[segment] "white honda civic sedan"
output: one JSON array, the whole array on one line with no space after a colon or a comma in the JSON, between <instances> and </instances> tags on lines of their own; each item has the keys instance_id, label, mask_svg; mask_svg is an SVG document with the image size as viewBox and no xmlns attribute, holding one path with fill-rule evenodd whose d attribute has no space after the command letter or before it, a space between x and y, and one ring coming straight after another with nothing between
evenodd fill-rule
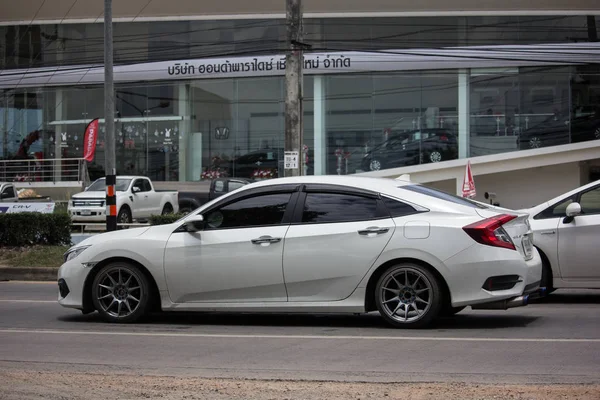
<instances>
[{"instance_id":1,"label":"white honda civic sedan","mask_svg":"<svg viewBox=\"0 0 600 400\"><path fill-rule=\"evenodd\" d=\"M394 327L426 327L439 316L454 314L467 306L477 309L505 309L526 305L530 294L538 291L542 272L541 258L533 246L527 213L502 213L475 202L414 183L388 179L344 176L306 176L276 179L249 184L208 203L173 224L123 230L93 236L70 249L58 274L59 304L89 313L96 310L109 322L134 322L152 310L305 313L362 313L376 311Z\"/></svg>"}]
</instances>

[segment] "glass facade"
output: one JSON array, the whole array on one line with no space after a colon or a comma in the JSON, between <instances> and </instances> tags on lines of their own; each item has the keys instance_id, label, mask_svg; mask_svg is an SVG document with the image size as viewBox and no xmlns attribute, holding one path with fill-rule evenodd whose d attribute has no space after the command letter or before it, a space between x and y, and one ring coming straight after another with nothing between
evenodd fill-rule
<instances>
[{"instance_id":1,"label":"glass facade","mask_svg":"<svg viewBox=\"0 0 600 400\"><path fill-rule=\"evenodd\" d=\"M348 174L600 139L600 64L566 64L563 59L554 66L511 66L304 75L304 166L307 174ZM220 176L267 178L283 175L285 77L268 76L117 83L115 101L117 174L141 174L157 181L193 181ZM400 49L420 48L435 52L438 47L591 42L594 36L589 17L487 17L312 19L306 21L306 40L317 51ZM91 118L104 117L103 85L70 85L62 86L7 89L0 91L0 160L82 158L84 129ZM285 30L282 20L236 20L115 24L115 64L252 54L283 54ZM0 27L3 70L58 65L76 65L102 62L102 24ZM95 159L88 167L91 179L104 175L104 129L101 123Z\"/></svg>"}]
</instances>

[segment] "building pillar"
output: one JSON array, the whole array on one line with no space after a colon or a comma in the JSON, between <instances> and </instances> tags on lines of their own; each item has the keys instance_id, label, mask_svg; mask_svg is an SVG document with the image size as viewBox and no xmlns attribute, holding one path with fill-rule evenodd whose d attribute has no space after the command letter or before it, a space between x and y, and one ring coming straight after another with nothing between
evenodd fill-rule
<instances>
[{"instance_id":1,"label":"building pillar","mask_svg":"<svg viewBox=\"0 0 600 400\"><path fill-rule=\"evenodd\" d=\"M178 152L179 156L178 160L179 182L188 181L189 158L194 156L190 154L188 145L191 139L191 127L189 95L189 87L187 83L179 83L177 86L177 114L183 119L178 122Z\"/></svg>"},{"instance_id":2,"label":"building pillar","mask_svg":"<svg viewBox=\"0 0 600 400\"><path fill-rule=\"evenodd\" d=\"M313 104L314 116L313 120L314 126L314 175L325 175L327 172L327 167L326 163L327 159L326 120L326 90L325 85L326 83L325 76L319 75L315 75L313 80L314 90L314 106Z\"/></svg>"},{"instance_id":3,"label":"building pillar","mask_svg":"<svg viewBox=\"0 0 600 400\"><path fill-rule=\"evenodd\" d=\"M54 181L61 181L62 176L61 172L62 168L61 169L62 147L62 136L63 130L67 127L59 123L55 125L55 132L54 143L55 147L54 152L54 160L55 158L54 167ZM63 89L59 88L56 88L55 93L55 104L57 105L55 109L55 121L63 121L64 116L63 112L65 104L64 103L66 100L63 95Z\"/></svg>"},{"instance_id":4,"label":"building pillar","mask_svg":"<svg viewBox=\"0 0 600 400\"><path fill-rule=\"evenodd\" d=\"M470 86L469 82L470 76L470 71L467 69L460 69L458 73L458 153L460 159L468 158L470 154Z\"/></svg>"}]
</instances>

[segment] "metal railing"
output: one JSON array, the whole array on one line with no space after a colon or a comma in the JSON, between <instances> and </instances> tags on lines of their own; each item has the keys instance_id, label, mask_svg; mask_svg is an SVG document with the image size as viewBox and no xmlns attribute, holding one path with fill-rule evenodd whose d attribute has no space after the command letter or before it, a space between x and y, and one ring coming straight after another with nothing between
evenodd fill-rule
<instances>
[{"instance_id":1,"label":"metal railing","mask_svg":"<svg viewBox=\"0 0 600 400\"><path fill-rule=\"evenodd\" d=\"M63 158L61 159L33 159L11 160L0 160L0 181L9 182L81 182L86 185L90 180L86 161L82 158Z\"/></svg>"}]
</instances>

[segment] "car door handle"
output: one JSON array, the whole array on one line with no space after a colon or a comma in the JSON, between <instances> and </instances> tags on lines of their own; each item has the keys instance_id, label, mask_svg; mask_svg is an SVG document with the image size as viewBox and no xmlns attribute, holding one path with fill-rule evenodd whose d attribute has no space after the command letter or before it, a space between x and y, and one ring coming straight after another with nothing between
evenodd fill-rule
<instances>
[{"instance_id":1,"label":"car door handle","mask_svg":"<svg viewBox=\"0 0 600 400\"><path fill-rule=\"evenodd\" d=\"M272 243L276 243L281 241L281 238L276 238L269 236L262 236L256 239L252 239L251 242L258 245L259 244Z\"/></svg>"},{"instance_id":2,"label":"car door handle","mask_svg":"<svg viewBox=\"0 0 600 400\"><path fill-rule=\"evenodd\" d=\"M556 231L545 231L540 233L543 235L552 235L556 234Z\"/></svg>"},{"instance_id":3,"label":"car door handle","mask_svg":"<svg viewBox=\"0 0 600 400\"><path fill-rule=\"evenodd\" d=\"M360 230L357 232L361 235L370 235L375 234L377 235L387 233L389 230L389 228L371 227L369 227L363 230Z\"/></svg>"}]
</instances>

